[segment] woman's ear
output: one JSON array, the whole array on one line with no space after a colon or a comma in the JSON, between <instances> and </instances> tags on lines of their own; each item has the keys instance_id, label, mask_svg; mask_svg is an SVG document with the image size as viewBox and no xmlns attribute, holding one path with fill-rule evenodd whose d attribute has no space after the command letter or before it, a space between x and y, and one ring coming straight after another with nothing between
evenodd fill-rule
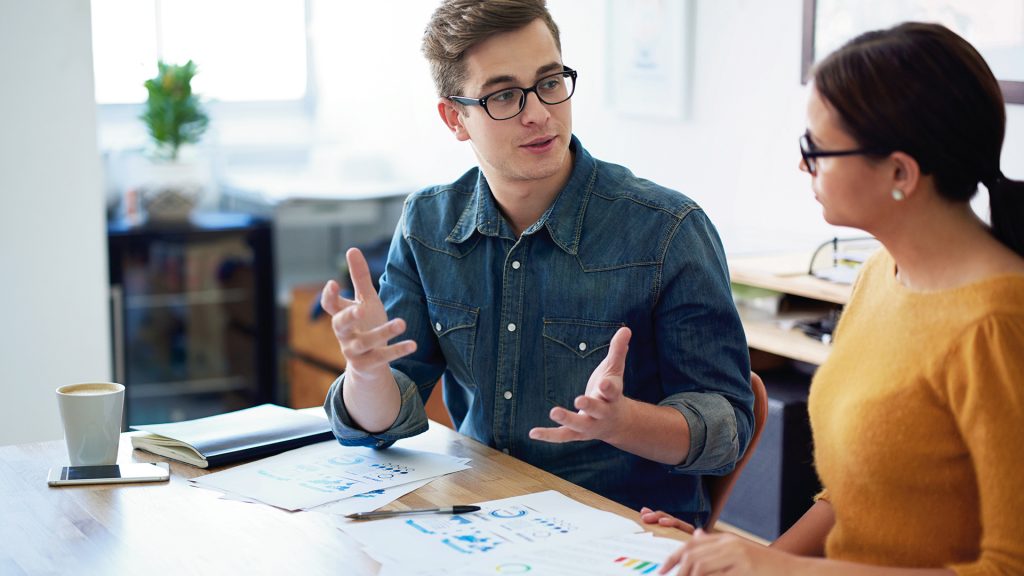
<instances>
[{"instance_id":1,"label":"woman's ear","mask_svg":"<svg viewBox=\"0 0 1024 576\"><path fill-rule=\"evenodd\" d=\"M460 107L447 98L439 98L437 106L440 117L447 127L455 136L457 140L464 141L469 139L469 135L462 121L463 112L461 111Z\"/></svg>"},{"instance_id":2,"label":"woman's ear","mask_svg":"<svg viewBox=\"0 0 1024 576\"><path fill-rule=\"evenodd\" d=\"M892 153L889 158L892 163L893 191L897 190L901 191L904 198L911 198L918 189L922 177L919 164L913 157L903 152L898 151Z\"/></svg>"}]
</instances>

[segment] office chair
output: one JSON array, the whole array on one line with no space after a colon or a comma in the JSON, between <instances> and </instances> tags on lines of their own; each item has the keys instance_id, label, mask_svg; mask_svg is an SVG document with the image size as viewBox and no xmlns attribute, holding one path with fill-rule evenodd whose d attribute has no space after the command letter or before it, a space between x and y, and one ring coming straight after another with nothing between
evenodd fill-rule
<instances>
[{"instance_id":1,"label":"office chair","mask_svg":"<svg viewBox=\"0 0 1024 576\"><path fill-rule=\"evenodd\" d=\"M704 478L708 484L711 502L711 511L708 521L704 527L707 532L712 530L724 507L739 475L747 462L753 454L765 425L767 417L768 403L766 388L761 378L755 373L751 371L751 385L754 395L754 428L750 442L744 454L736 464L731 472L723 476L708 476Z\"/></svg>"}]
</instances>

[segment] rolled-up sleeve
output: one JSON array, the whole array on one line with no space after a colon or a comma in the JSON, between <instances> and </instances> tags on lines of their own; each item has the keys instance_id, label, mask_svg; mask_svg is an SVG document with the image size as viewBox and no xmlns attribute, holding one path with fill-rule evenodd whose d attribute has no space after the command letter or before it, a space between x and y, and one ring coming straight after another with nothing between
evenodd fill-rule
<instances>
[{"instance_id":1,"label":"rolled-up sleeve","mask_svg":"<svg viewBox=\"0 0 1024 576\"><path fill-rule=\"evenodd\" d=\"M341 444L348 446L365 446L377 448L386 448L398 440L425 432L428 428L428 422L418 388L412 380L400 371L391 368L401 395L401 407L395 422L386 430L380 433L372 434L358 427L348 413L343 400L343 390L345 375L343 374L333 383L328 392L324 407L330 421L334 434Z\"/></svg>"},{"instance_id":2,"label":"rolled-up sleeve","mask_svg":"<svg viewBox=\"0 0 1024 576\"><path fill-rule=\"evenodd\" d=\"M672 470L678 472L699 472L713 475L729 473L739 457L741 448L738 432L735 409L724 397L716 394L691 392L676 394L658 404L678 410L686 419L690 432L690 445L688 454L685 460Z\"/></svg>"}]
</instances>

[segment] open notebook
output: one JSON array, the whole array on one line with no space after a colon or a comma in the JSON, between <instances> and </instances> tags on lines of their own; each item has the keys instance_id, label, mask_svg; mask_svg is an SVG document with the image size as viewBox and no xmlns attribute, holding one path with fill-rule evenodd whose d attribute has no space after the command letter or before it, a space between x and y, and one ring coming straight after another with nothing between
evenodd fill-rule
<instances>
[{"instance_id":1,"label":"open notebook","mask_svg":"<svg viewBox=\"0 0 1024 576\"><path fill-rule=\"evenodd\" d=\"M263 405L204 418L173 423L132 426L133 430L145 432L131 437L133 447L202 468L213 467L233 462L267 456L314 443L335 438L328 421L324 418L272 404Z\"/></svg>"}]
</instances>

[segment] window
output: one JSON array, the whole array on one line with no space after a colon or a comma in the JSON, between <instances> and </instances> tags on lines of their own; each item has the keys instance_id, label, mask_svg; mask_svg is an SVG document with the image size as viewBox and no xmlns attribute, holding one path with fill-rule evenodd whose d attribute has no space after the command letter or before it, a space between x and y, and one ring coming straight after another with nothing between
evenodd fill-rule
<instances>
[{"instance_id":1,"label":"window","mask_svg":"<svg viewBox=\"0 0 1024 576\"><path fill-rule=\"evenodd\" d=\"M158 58L177 65L193 59L199 70L192 89L206 101L247 102L296 101L307 98L308 73L306 0L92 0L93 51L96 100L98 104L137 104L146 100L144 81L155 76Z\"/></svg>"}]
</instances>

